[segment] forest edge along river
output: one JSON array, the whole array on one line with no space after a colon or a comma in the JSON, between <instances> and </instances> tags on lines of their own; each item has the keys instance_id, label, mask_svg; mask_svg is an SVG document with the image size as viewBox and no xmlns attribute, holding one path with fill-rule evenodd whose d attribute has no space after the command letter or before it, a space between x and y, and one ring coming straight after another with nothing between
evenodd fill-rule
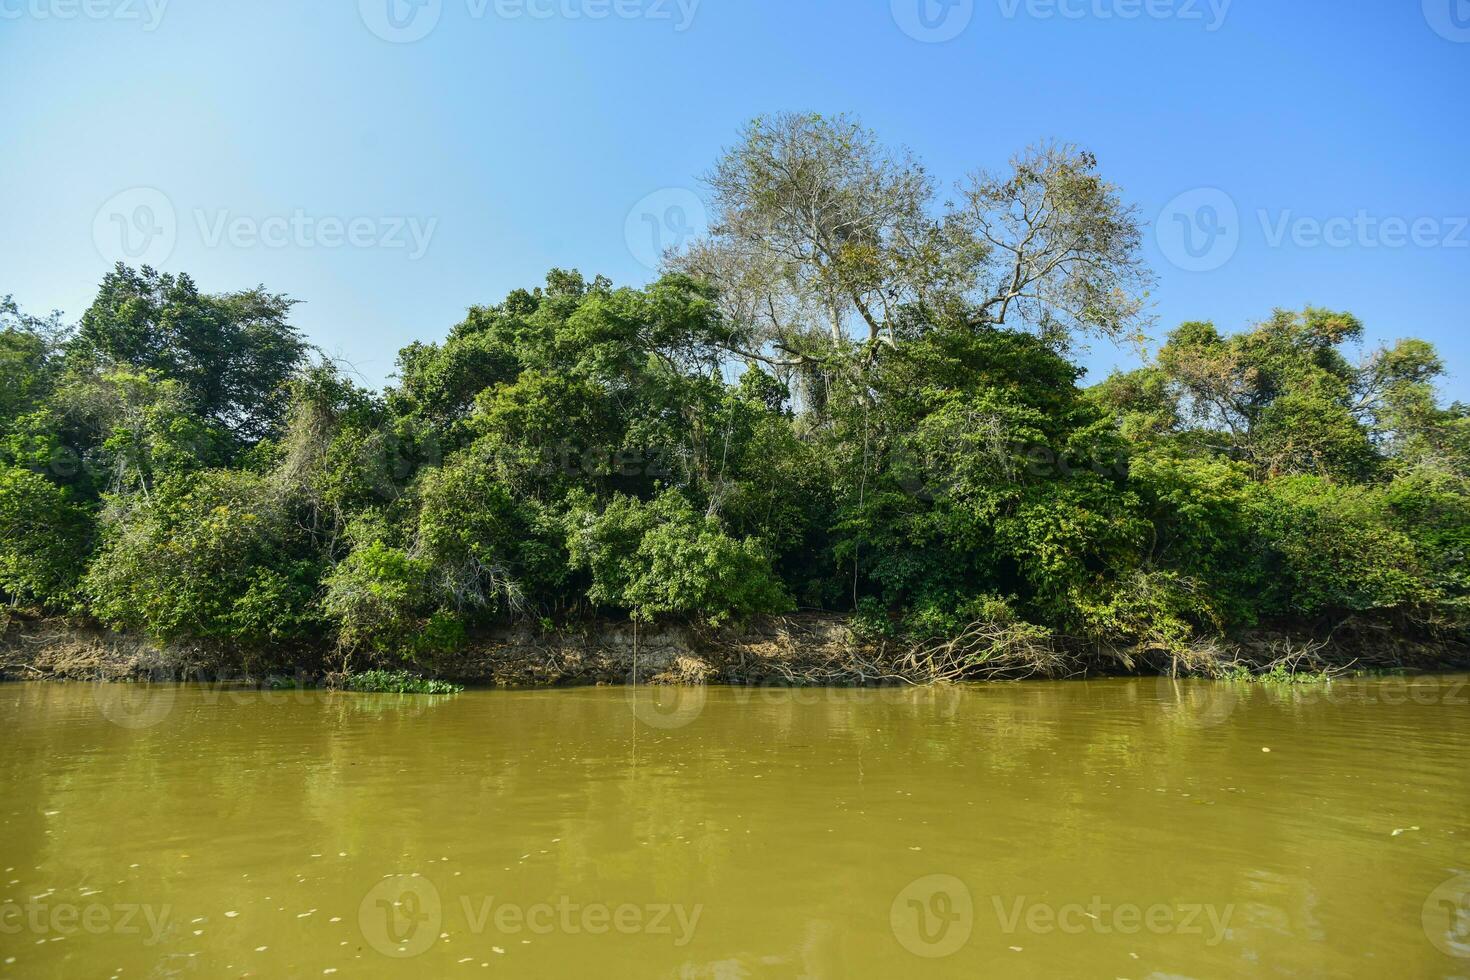
<instances>
[{"instance_id":1,"label":"forest edge along river","mask_svg":"<svg viewBox=\"0 0 1470 980\"><path fill-rule=\"evenodd\" d=\"M1121 977L1324 976L1463 976L1470 968L1470 837L1465 762L1470 749L1470 676L1343 678L1324 685L1275 685L1162 677L889 688L594 687L413 696L196 684L0 684L0 870L0 976L429 975L897 976L928 968L942 975Z\"/></svg>"}]
</instances>

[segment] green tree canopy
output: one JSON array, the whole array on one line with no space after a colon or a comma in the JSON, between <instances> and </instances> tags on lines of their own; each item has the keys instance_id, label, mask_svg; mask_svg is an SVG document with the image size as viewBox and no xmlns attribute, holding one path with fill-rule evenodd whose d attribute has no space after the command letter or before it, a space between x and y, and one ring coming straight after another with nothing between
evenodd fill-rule
<instances>
[{"instance_id":1,"label":"green tree canopy","mask_svg":"<svg viewBox=\"0 0 1470 980\"><path fill-rule=\"evenodd\" d=\"M296 329L286 321L294 301L258 288L219 295L202 294L188 276L161 273L147 266L135 270L120 263L104 280L92 305L84 314L68 354L79 361L154 371L182 385L197 412L247 444L273 433L284 417L288 397L287 384L302 364L308 348Z\"/></svg>"}]
</instances>

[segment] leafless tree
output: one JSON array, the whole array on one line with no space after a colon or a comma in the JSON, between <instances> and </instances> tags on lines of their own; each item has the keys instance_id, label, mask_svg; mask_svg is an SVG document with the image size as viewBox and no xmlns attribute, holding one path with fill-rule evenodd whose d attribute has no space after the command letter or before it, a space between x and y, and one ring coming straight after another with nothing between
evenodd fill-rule
<instances>
[{"instance_id":1,"label":"leafless tree","mask_svg":"<svg viewBox=\"0 0 1470 980\"><path fill-rule=\"evenodd\" d=\"M731 350L737 357L778 370L839 358L869 364L879 351L938 321L973 326L1019 325L1045 332L1064 345L1074 334L1130 337L1141 332L1149 274L1140 257L1141 227L1133 208L1122 203L1116 188L1098 176L1093 156L1069 146L1045 145L1016 156L1007 174L976 173L957 189L958 201L937 204L934 181L909 152L885 147L873 133L847 117L787 114L753 120L707 178L714 201L713 232L668 259L671 268L703 277L720 287L725 316L736 328Z\"/></svg>"}]
</instances>

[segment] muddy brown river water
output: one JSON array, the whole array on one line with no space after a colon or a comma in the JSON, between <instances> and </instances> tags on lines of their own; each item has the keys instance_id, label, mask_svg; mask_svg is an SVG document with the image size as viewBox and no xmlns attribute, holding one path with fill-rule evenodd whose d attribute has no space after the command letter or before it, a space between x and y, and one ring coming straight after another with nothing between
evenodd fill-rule
<instances>
[{"instance_id":1,"label":"muddy brown river water","mask_svg":"<svg viewBox=\"0 0 1470 980\"><path fill-rule=\"evenodd\" d=\"M0 686L0 977L628 976L633 977L1470 977L1470 683L1459 677L1357 680L1299 689L1148 679L1012 684L926 690L602 689L470 693L441 698L154 685L14 684Z\"/></svg>"}]
</instances>

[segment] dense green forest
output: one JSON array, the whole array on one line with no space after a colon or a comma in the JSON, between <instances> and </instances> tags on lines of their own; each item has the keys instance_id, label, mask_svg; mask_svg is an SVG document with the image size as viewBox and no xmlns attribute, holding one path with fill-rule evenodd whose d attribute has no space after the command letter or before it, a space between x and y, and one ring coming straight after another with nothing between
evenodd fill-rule
<instances>
[{"instance_id":1,"label":"dense green forest","mask_svg":"<svg viewBox=\"0 0 1470 980\"><path fill-rule=\"evenodd\" d=\"M1454 631L1465 622L1470 584L1470 409L1437 398L1443 363L1423 340L1363 350L1363 325L1348 311L1269 309L1255 325L1186 322L1152 342L1142 222L1085 151L1041 145L942 194L920 164L845 117L784 116L754 120L708 176L715 221L709 235L668 257L663 275L642 289L554 269L543 285L470 310L442 341L402 349L393 385L377 393L320 355L291 322L293 300L265 290L204 294L187 275L116 266L78 322L29 316L7 298L0 313L0 590L12 608L89 618L114 628L238 649L334 647L384 662L426 662L471 643L484 628L520 619L555 625L599 616L723 626L801 608L850 613L860 631L921 643L988 621L1126 649L1166 649L1261 622L1382 611ZM1076 362L1083 344L1116 342L1151 350L1145 367L1088 385Z\"/></svg>"}]
</instances>

